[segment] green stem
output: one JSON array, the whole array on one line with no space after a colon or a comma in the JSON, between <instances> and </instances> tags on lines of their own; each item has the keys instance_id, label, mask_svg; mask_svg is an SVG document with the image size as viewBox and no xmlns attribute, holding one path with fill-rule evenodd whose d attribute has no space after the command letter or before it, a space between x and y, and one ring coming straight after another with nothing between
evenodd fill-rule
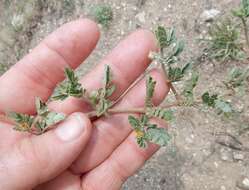
<instances>
[{"instance_id":1,"label":"green stem","mask_svg":"<svg viewBox=\"0 0 249 190\"><path fill-rule=\"evenodd\" d=\"M112 108L108 109L107 114L124 114L122 113L129 114L145 114L146 112L146 108L142 107L138 107L136 108ZM177 102L176 102L160 107L165 109L169 108L181 106L182 105ZM94 120L97 116L97 115L96 111L92 111L88 113L85 114L92 120Z\"/></svg>"}]
</instances>

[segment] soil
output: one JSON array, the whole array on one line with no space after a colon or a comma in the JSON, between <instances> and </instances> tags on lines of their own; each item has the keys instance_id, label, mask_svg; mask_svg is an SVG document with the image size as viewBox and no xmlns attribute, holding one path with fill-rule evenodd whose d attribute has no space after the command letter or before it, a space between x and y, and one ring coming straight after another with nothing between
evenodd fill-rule
<instances>
[{"instance_id":1,"label":"soil","mask_svg":"<svg viewBox=\"0 0 249 190\"><path fill-rule=\"evenodd\" d=\"M79 74L83 75L90 69L117 44L119 40L137 28L146 28L151 30L159 24L176 27L178 37L184 39L187 47L182 59L183 63L195 58L201 55L201 49L197 39L206 35L209 23L202 22L200 16L205 10L216 9L224 16L240 2L236 0L119 0L63 0L59 1L53 0L0 0L0 72L5 70L16 62L33 48L43 38L65 22L81 17L91 17L91 9L95 4L105 3L111 6L114 12L114 18L108 29L101 27L102 36L97 48L87 61L83 68L79 68ZM249 178L249 155L247 147L249 147L248 132L239 133L243 125L239 122L228 122L223 118L217 117L204 111L188 108L177 110L177 118L170 129L174 137L169 146L163 148L135 175L129 178L122 188L126 190L224 190L239 190L243 179ZM229 70L235 66L245 67L245 63L239 62L231 62L224 64L204 60L198 62L197 68L201 74L200 82L195 93L199 94L208 89L218 92L223 89L214 87L221 85ZM245 109L244 115L249 115L248 102L248 95L230 99L238 109ZM240 141L243 145L235 141Z\"/></svg>"}]
</instances>

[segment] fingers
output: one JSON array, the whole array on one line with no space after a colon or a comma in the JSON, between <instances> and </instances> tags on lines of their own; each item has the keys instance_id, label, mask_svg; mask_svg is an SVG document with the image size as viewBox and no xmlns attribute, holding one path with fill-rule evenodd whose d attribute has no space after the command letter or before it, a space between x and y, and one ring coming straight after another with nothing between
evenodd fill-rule
<instances>
[{"instance_id":1,"label":"fingers","mask_svg":"<svg viewBox=\"0 0 249 190\"><path fill-rule=\"evenodd\" d=\"M71 165L80 152L85 146L90 136L91 130L91 124L88 118L82 114L78 113L70 116L67 120L62 123L54 130L50 131L44 135L26 138L16 144L9 150L0 155L0 189L10 190L15 189L31 189L37 185L49 180L60 174L63 171Z\"/></svg>"},{"instance_id":2,"label":"fingers","mask_svg":"<svg viewBox=\"0 0 249 190\"><path fill-rule=\"evenodd\" d=\"M106 159L127 136L128 136L132 129L131 128L128 121L128 114L117 114L110 117L100 119L94 123L95 127L93 130L92 138L90 140L86 149L82 152L78 158L74 163L72 167L72 171L76 173L84 173L92 169L98 165ZM144 105L145 95L146 97L145 78L133 89L128 93L116 108L120 108L141 107ZM166 85L165 80L163 74L159 71L155 70L149 74L157 81L153 101L156 105L160 103L165 97L169 89Z\"/></svg>"},{"instance_id":3,"label":"fingers","mask_svg":"<svg viewBox=\"0 0 249 190\"><path fill-rule=\"evenodd\" d=\"M159 147L153 144L149 144L147 148L143 149L138 146L136 141L134 132L132 132L124 142L113 152L111 156L97 167L84 176L82 183L82 189L93 189L112 190L116 190L120 189L122 185L126 180L129 177L135 173L138 169L144 165L145 161L151 157L158 149ZM98 183L95 182L98 181Z\"/></svg>"},{"instance_id":4,"label":"fingers","mask_svg":"<svg viewBox=\"0 0 249 190\"><path fill-rule=\"evenodd\" d=\"M34 50L15 65L0 78L0 87L1 91L0 98L0 112L9 111L23 112L30 113L34 112L34 97L38 96L45 100L50 96L56 84L64 78L64 68L68 66L75 68L89 55L94 48L99 38L99 32L96 24L89 20L85 19L80 19L64 25L50 35L37 46Z\"/></svg>"},{"instance_id":5,"label":"fingers","mask_svg":"<svg viewBox=\"0 0 249 190\"><path fill-rule=\"evenodd\" d=\"M79 175L73 175L71 172L67 171L65 172L63 172L63 173L52 180L35 188L35 190L86 190L81 188L81 176Z\"/></svg>"},{"instance_id":6,"label":"fingers","mask_svg":"<svg viewBox=\"0 0 249 190\"><path fill-rule=\"evenodd\" d=\"M122 41L112 50L110 54L105 57L98 66L85 76L81 80L82 84L86 89L90 91L94 89L101 88L104 74L104 68L105 64L109 65L112 71L113 75L113 81L117 88L112 98L115 99L122 94L138 76L140 76L148 66L150 62L148 55L150 51L156 51L156 43L154 37L152 33L146 30L138 30L130 35ZM51 104L52 108L58 111L66 113L71 113L75 111L81 111L85 112L89 110L83 102L74 98L70 98L63 102L55 102Z\"/></svg>"}]
</instances>

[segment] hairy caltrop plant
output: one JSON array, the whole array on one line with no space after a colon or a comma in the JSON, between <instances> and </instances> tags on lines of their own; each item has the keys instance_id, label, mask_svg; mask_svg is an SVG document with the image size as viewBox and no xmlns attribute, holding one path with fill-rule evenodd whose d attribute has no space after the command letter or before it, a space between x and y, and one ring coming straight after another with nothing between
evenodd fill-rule
<instances>
[{"instance_id":1,"label":"hairy caltrop plant","mask_svg":"<svg viewBox=\"0 0 249 190\"><path fill-rule=\"evenodd\" d=\"M106 65L105 67L102 87L96 90L90 92L84 88L73 70L69 68L65 68L66 81L59 85L52 97L47 101L58 100L64 100L69 97L81 98L88 102L91 106L93 111L86 113L90 119L94 120L96 118L109 116L113 114L120 114L125 113L130 114L127 118L132 128L135 132L138 145L144 148L150 143L154 143L163 146L167 145L171 138L166 128L161 128L150 119L156 118L165 121L168 125L174 118L174 110L184 107L190 107L197 108L200 106L212 109L219 115L228 117L235 112L230 103L225 100L224 96L205 91L201 97L196 97L194 90L198 83L199 75L192 67L189 63L184 65L180 64L180 56L184 48L184 42L177 39L174 28L170 29L160 26L154 32L160 48L160 52L152 52L148 55L152 61L159 63L162 70L165 76L165 82L169 86L175 97L173 102L156 106L154 105L152 100L154 93L156 82L152 77L146 74L146 96L143 107L129 107L120 109L112 107L127 93L127 91L114 102L109 99L116 89L115 85L112 81L112 74L110 66ZM48 102L43 102L40 98L36 98L36 115L31 115L11 112L7 114L15 123L15 130L31 133L37 135L44 133L66 118L66 115L50 111L47 106ZM248 69L245 73L240 70L235 70L230 73L230 76L224 84L227 88L236 88L243 85L243 83L248 76ZM174 85L182 81L184 85L182 92L178 92ZM138 82L138 80L133 84L132 86ZM136 116L132 114L137 114Z\"/></svg>"}]
</instances>

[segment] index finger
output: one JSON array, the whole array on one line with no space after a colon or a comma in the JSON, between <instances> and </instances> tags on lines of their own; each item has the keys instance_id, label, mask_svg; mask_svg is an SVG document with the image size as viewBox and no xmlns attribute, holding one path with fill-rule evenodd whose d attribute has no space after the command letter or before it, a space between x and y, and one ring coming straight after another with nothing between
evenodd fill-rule
<instances>
[{"instance_id":1,"label":"index finger","mask_svg":"<svg viewBox=\"0 0 249 190\"><path fill-rule=\"evenodd\" d=\"M80 20L73 21L62 26L42 41L37 47L33 49L31 53L26 56L15 65L0 78L0 112L8 111L12 111L30 113L34 113L34 98L37 96L41 97L43 100L47 100L52 93L56 84L64 79L64 68L67 67L75 68L81 64L84 59L89 55L94 48L99 38L99 32L97 26L94 22L87 19L78 19Z\"/></svg>"}]
</instances>

